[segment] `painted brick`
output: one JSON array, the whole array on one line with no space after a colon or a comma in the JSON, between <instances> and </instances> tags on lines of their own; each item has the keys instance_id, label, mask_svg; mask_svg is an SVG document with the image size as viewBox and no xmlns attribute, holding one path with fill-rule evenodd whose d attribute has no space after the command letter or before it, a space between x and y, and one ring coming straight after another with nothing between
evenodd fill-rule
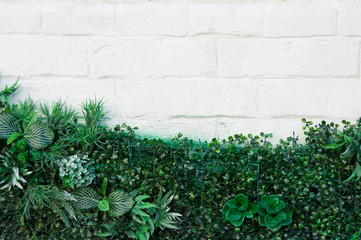
<instances>
[{"instance_id":1,"label":"painted brick","mask_svg":"<svg viewBox=\"0 0 361 240\"><path fill-rule=\"evenodd\" d=\"M120 40L105 38L98 38L91 41L91 62L90 67L92 75L99 77L108 76L129 76L133 77L166 76L196 76L200 75L205 76L215 74L216 59L215 54L214 41L208 40L164 39L149 39L145 41L141 39Z\"/></svg>"},{"instance_id":2,"label":"painted brick","mask_svg":"<svg viewBox=\"0 0 361 240\"><path fill-rule=\"evenodd\" d=\"M117 84L117 100L120 107L119 111L125 117L155 117L159 118L164 117L180 118L185 117L213 117L219 115L241 116L254 117L256 113L255 85L252 81L242 80L232 80L226 81L214 79L200 79L183 79L179 80L173 79L168 79L148 81L119 81ZM141 96L135 100L134 96Z\"/></svg>"},{"instance_id":3,"label":"painted brick","mask_svg":"<svg viewBox=\"0 0 361 240\"><path fill-rule=\"evenodd\" d=\"M355 40L304 40L299 39L295 40L273 39L246 39L242 40L232 39L219 40L218 47L218 72L219 76L227 76L231 77L238 76L330 76L332 77L347 76L355 77L358 76L358 55L359 43Z\"/></svg>"},{"instance_id":4,"label":"painted brick","mask_svg":"<svg viewBox=\"0 0 361 240\"><path fill-rule=\"evenodd\" d=\"M187 32L187 24L188 12L186 4L176 3L170 3L164 2L160 3L152 2L146 2L144 3L120 4L117 8L117 27L119 35L155 35L178 36L184 36Z\"/></svg>"},{"instance_id":5,"label":"painted brick","mask_svg":"<svg viewBox=\"0 0 361 240\"><path fill-rule=\"evenodd\" d=\"M300 118L308 116L312 117L342 119L342 118L355 120L361 116L361 111L355 103L361 101L360 91L361 89L358 79L339 79L335 80L325 79L286 79L282 80L276 79L268 79L259 81L258 90L258 117L264 117L271 118L278 117L296 116Z\"/></svg>"},{"instance_id":6,"label":"painted brick","mask_svg":"<svg viewBox=\"0 0 361 240\"><path fill-rule=\"evenodd\" d=\"M43 32L47 33L56 34L85 35L115 35L115 6L103 3L93 4L83 4L76 2L53 2L51 1L44 4L43 15Z\"/></svg>"},{"instance_id":7,"label":"painted brick","mask_svg":"<svg viewBox=\"0 0 361 240\"><path fill-rule=\"evenodd\" d=\"M40 32L41 26L41 4L37 1L20 2L14 1L8 1L6 2L0 2L0 32L7 33L35 33Z\"/></svg>"},{"instance_id":8,"label":"painted brick","mask_svg":"<svg viewBox=\"0 0 361 240\"><path fill-rule=\"evenodd\" d=\"M37 36L22 35L18 36L0 36L0 51L1 55L0 62L1 69L0 70L2 75L66 75L70 76L87 75L87 40L84 38L71 38L43 36Z\"/></svg>"},{"instance_id":9,"label":"painted brick","mask_svg":"<svg viewBox=\"0 0 361 240\"><path fill-rule=\"evenodd\" d=\"M353 3L354 4L345 4L341 5L339 10L338 13L338 33L345 36L361 36L361 31L360 27L361 23L361 4L357 4Z\"/></svg>"},{"instance_id":10,"label":"painted brick","mask_svg":"<svg viewBox=\"0 0 361 240\"><path fill-rule=\"evenodd\" d=\"M238 4L234 3L222 3L190 3L189 29L189 33L193 35L202 34L226 34L248 36L262 36L262 4L256 3L242 3Z\"/></svg>"},{"instance_id":11,"label":"painted brick","mask_svg":"<svg viewBox=\"0 0 361 240\"><path fill-rule=\"evenodd\" d=\"M264 9L264 19L263 23L264 29L264 36L268 37L307 36L321 36L334 35L336 32L336 9L332 3L326 4L305 2L303 3L275 3L263 5Z\"/></svg>"},{"instance_id":12,"label":"painted brick","mask_svg":"<svg viewBox=\"0 0 361 240\"><path fill-rule=\"evenodd\" d=\"M321 80L293 79L268 79L264 80L260 80L258 86L258 112L257 116L263 118L265 117L270 118L277 117L277 118L290 116L302 118L304 116L317 116L325 117L328 113L328 95L329 89L327 86L330 80Z\"/></svg>"}]
</instances>

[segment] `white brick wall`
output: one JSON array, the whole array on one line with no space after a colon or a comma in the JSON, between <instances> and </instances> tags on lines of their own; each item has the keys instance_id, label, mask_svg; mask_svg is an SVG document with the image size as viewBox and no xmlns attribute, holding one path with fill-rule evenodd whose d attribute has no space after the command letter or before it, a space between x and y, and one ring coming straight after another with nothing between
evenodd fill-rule
<instances>
[{"instance_id":1,"label":"white brick wall","mask_svg":"<svg viewBox=\"0 0 361 240\"><path fill-rule=\"evenodd\" d=\"M96 96L108 99L107 108L111 111L109 125L126 122L131 125L140 127L139 134L170 138L179 132L194 138L209 139L215 137L222 138L235 133L246 133L273 132L276 138L291 136L293 131L302 135L300 119L339 121L345 119L353 121L361 116L361 82L360 75L361 5L359 1L332 0L328 1L228 0L155 0L151 1L103 0L76 0L70 1L48 0L0 0L0 88L14 81L21 74L22 89L15 98L23 99L29 95L38 100L51 100L60 97L65 98L77 108L84 98Z\"/></svg>"}]
</instances>

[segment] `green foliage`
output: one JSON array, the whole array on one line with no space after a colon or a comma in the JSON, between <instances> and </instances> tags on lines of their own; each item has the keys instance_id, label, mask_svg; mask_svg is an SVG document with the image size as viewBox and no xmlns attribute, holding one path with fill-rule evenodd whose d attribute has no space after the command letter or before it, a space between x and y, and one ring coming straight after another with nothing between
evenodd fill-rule
<instances>
[{"instance_id":1,"label":"green foliage","mask_svg":"<svg viewBox=\"0 0 361 240\"><path fill-rule=\"evenodd\" d=\"M1 113L0 114L0 138L5 139L9 138L12 134L21 132L18 119L11 113L5 112Z\"/></svg>"},{"instance_id":2,"label":"green foliage","mask_svg":"<svg viewBox=\"0 0 361 240\"><path fill-rule=\"evenodd\" d=\"M130 196L126 192L117 190L110 193L108 198L109 200L109 213L110 215L115 217L124 215L126 213L131 209L134 203Z\"/></svg>"},{"instance_id":3,"label":"green foliage","mask_svg":"<svg viewBox=\"0 0 361 240\"><path fill-rule=\"evenodd\" d=\"M7 152L5 156L0 155L1 162L0 169L0 179L3 179L0 183L1 186L0 189L6 189L6 187L9 191L11 188L16 186L17 187L21 189L23 189L23 184L27 182L25 178L25 176L29 176L32 172L27 169L28 165L24 163L20 158L20 162L16 161L13 156L12 156L8 153Z\"/></svg>"},{"instance_id":4,"label":"green foliage","mask_svg":"<svg viewBox=\"0 0 361 240\"><path fill-rule=\"evenodd\" d=\"M158 196L157 200L153 203L158 207L152 209L155 213L154 223L155 227L158 227L163 230L167 228L172 229L179 229L176 225L182 215L178 213L174 212L168 212L170 211L170 207L169 206L175 196L171 191L169 192L162 198L162 190L160 190Z\"/></svg>"},{"instance_id":5,"label":"green foliage","mask_svg":"<svg viewBox=\"0 0 361 240\"><path fill-rule=\"evenodd\" d=\"M5 84L5 89L0 92L0 109L6 108L10 108L12 107L12 103L10 99L10 96L14 94L20 87L19 83L19 77L16 82L9 87L6 85Z\"/></svg>"},{"instance_id":6,"label":"green foliage","mask_svg":"<svg viewBox=\"0 0 361 240\"><path fill-rule=\"evenodd\" d=\"M257 208L255 204L249 203L248 199L245 195L241 194L238 194L235 198L228 201L225 205L222 210L223 218L228 221L229 221L236 227L240 227L243 223L245 218L253 218L253 215L257 213Z\"/></svg>"},{"instance_id":7,"label":"green foliage","mask_svg":"<svg viewBox=\"0 0 361 240\"><path fill-rule=\"evenodd\" d=\"M5 121L9 135L0 139L1 170L0 175L1 186L9 184L0 194L0 216L1 222L0 239L97 239L104 237L119 239L249 239L350 239L359 232L361 211L360 201L361 181L344 182L360 163L352 145L357 146L360 121L355 124L345 121L340 124L321 122L316 124L303 119L306 141L300 143L296 135L273 144L269 141L271 134L250 135L236 134L226 139L201 142L187 138L180 134L171 140L149 139L136 135L136 129L126 125L117 125L114 130L101 126L101 120L104 116L103 103L84 103L83 118L73 118L60 100L54 108L50 105L39 114L36 104L29 99L22 103L11 107L7 104L0 112L14 116L12 128ZM239 192L251 199L262 200L262 196L278 194L279 204L271 205L277 200L268 200L257 210L264 215L262 224L276 230L279 224L273 225L281 219L292 219L291 223L274 231L262 226L253 218L233 231L233 224L223 220L221 208L225 208L224 204L235 197ZM94 162L96 178L88 187L76 188L72 193L74 200L68 195L59 197L63 181L70 183L69 179L62 179L57 172L61 160L74 155L83 156L86 153ZM24 137L24 130L36 122L41 123L54 132L54 139L50 145L35 151ZM112 202L109 198L120 199L123 195L133 204L125 214L118 216L111 215ZM292 213L283 208L277 213L272 213L282 206L282 199ZM16 166L26 183L16 177L17 170L12 168ZM115 201L115 213L121 208L121 201ZM15 179L24 189L11 186ZM21 174L21 168L33 173L27 175ZM170 191L164 196L160 193L164 187ZM138 189L144 195L136 196L133 189ZM150 197L159 192L161 196L154 200ZM0 133L4 128L4 121L0 121ZM178 222L178 213L182 213L182 222ZM50 194L55 188L59 190L58 194ZM97 179L105 179L104 185ZM28 211L24 211L28 199ZM357 170L353 177L359 175Z\"/></svg>"},{"instance_id":8,"label":"green foliage","mask_svg":"<svg viewBox=\"0 0 361 240\"><path fill-rule=\"evenodd\" d=\"M59 176L63 181L66 187L72 188L76 187L87 186L91 184L95 178L95 169L93 160L89 159L87 155L80 156L76 155L72 155L63 159L59 161L58 165L59 169Z\"/></svg>"},{"instance_id":9,"label":"green foliage","mask_svg":"<svg viewBox=\"0 0 361 240\"><path fill-rule=\"evenodd\" d=\"M100 199L100 197L95 190L89 187L85 187L81 188L77 188L72 194L76 200L76 201L74 204L74 206L78 209L83 210L87 210L95 208L98 206Z\"/></svg>"},{"instance_id":10,"label":"green foliage","mask_svg":"<svg viewBox=\"0 0 361 240\"><path fill-rule=\"evenodd\" d=\"M57 130L59 130L63 129L70 123L74 120L76 116L76 112L71 108L66 106L64 102L60 99L56 101L52 102L52 104L50 107L47 103L41 104L40 103L40 108L41 112L43 115L48 126L50 126Z\"/></svg>"},{"instance_id":11,"label":"green foliage","mask_svg":"<svg viewBox=\"0 0 361 240\"><path fill-rule=\"evenodd\" d=\"M281 200L275 195L270 195L268 196L266 195L261 198L261 201L257 205L258 211L260 215L259 215L258 219L261 226L264 226L275 232L279 230L283 226L289 225L292 221L293 212L285 208L285 202Z\"/></svg>"},{"instance_id":12,"label":"green foliage","mask_svg":"<svg viewBox=\"0 0 361 240\"><path fill-rule=\"evenodd\" d=\"M36 210L43 207L47 207L55 211L61 218L68 227L70 227L70 223L69 219L77 220L75 211L72 206L72 203L75 202L75 198L69 193L63 190L58 189L50 186L44 185L31 185L24 191L22 210L23 208L23 215L28 218L32 217L31 216L30 212L32 209Z\"/></svg>"},{"instance_id":13,"label":"green foliage","mask_svg":"<svg viewBox=\"0 0 361 240\"><path fill-rule=\"evenodd\" d=\"M116 217L121 216L128 212L132 207L134 203L132 199L128 194L123 191L118 190L111 192L109 196L102 199L95 190L89 187L85 187L83 188L79 188L74 191L73 194L76 200L77 200L74 206L79 209L84 210L92 209L98 207L102 211L107 211L112 216Z\"/></svg>"},{"instance_id":14,"label":"green foliage","mask_svg":"<svg viewBox=\"0 0 361 240\"><path fill-rule=\"evenodd\" d=\"M54 138L54 136L53 131L48 128L44 123L39 122L35 122L28 125L24 132L24 138L32 149L36 150L45 148L46 147L50 144L51 144Z\"/></svg>"}]
</instances>

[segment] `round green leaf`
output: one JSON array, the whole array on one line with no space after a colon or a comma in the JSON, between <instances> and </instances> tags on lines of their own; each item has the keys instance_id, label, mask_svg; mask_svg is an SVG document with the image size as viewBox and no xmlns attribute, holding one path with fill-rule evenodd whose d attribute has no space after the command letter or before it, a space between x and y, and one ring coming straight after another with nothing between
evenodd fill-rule
<instances>
[{"instance_id":1,"label":"round green leaf","mask_svg":"<svg viewBox=\"0 0 361 240\"><path fill-rule=\"evenodd\" d=\"M236 221L242 218L243 216L244 218L244 215L242 211L238 209L234 208L230 209L226 214L225 219L229 221Z\"/></svg>"},{"instance_id":2,"label":"round green leaf","mask_svg":"<svg viewBox=\"0 0 361 240\"><path fill-rule=\"evenodd\" d=\"M277 215L276 218L280 221L287 219L286 213L284 211L280 211Z\"/></svg>"},{"instance_id":3,"label":"round green leaf","mask_svg":"<svg viewBox=\"0 0 361 240\"><path fill-rule=\"evenodd\" d=\"M260 205L260 203L257 204L257 209L259 213L262 217L265 217L267 215L267 211Z\"/></svg>"},{"instance_id":4,"label":"round green leaf","mask_svg":"<svg viewBox=\"0 0 361 240\"><path fill-rule=\"evenodd\" d=\"M228 201L227 204L230 208L238 208L239 207L237 201L234 199L232 199Z\"/></svg>"},{"instance_id":5,"label":"round green leaf","mask_svg":"<svg viewBox=\"0 0 361 240\"><path fill-rule=\"evenodd\" d=\"M222 213L225 217L225 215L230 209L228 205L226 204L222 209Z\"/></svg>"},{"instance_id":6,"label":"round green leaf","mask_svg":"<svg viewBox=\"0 0 361 240\"><path fill-rule=\"evenodd\" d=\"M248 207L248 200L246 196L242 194L239 194L233 199L236 200L238 207L239 205L240 210L245 211Z\"/></svg>"},{"instance_id":7,"label":"round green leaf","mask_svg":"<svg viewBox=\"0 0 361 240\"><path fill-rule=\"evenodd\" d=\"M266 208L267 212L272 214L277 213L282 210L285 206L285 202L281 200L282 201L279 201L277 205L269 207Z\"/></svg>"},{"instance_id":8,"label":"round green leaf","mask_svg":"<svg viewBox=\"0 0 361 240\"><path fill-rule=\"evenodd\" d=\"M244 214L240 219L235 221L231 221L232 224L236 227L238 227L242 225L244 221L245 218Z\"/></svg>"},{"instance_id":9,"label":"round green leaf","mask_svg":"<svg viewBox=\"0 0 361 240\"><path fill-rule=\"evenodd\" d=\"M264 217L260 215L258 217L259 224L264 227L266 227L266 222L265 224Z\"/></svg>"},{"instance_id":10,"label":"round green leaf","mask_svg":"<svg viewBox=\"0 0 361 240\"><path fill-rule=\"evenodd\" d=\"M108 211L110 210L109 205L109 200L106 198L104 199L100 201L99 200L98 206L99 210L103 211L106 212L104 211Z\"/></svg>"},{"instance_id":11,"label":"round green leaf","mask_svg":"<svg viewBox=\"0 0 361 240\"><path fill-rule=\"evenodd\" d=\"M267 214L264 219L265 221L266 226L269 228L275 227L276 225L280 223L280 222L276 217L271 214Z\"/></svg>"},{"instance_id":12,"label":"round green leaf","mask_svg":"<svg viewBox=\"0 0 361 240\"><path fill-rule=\"evenodd\" d=\"M271 231L275 232L279 230L280 229L282 225L280 223L275 226L273 227L268 227Z\"/></svg>"}]
</instances>

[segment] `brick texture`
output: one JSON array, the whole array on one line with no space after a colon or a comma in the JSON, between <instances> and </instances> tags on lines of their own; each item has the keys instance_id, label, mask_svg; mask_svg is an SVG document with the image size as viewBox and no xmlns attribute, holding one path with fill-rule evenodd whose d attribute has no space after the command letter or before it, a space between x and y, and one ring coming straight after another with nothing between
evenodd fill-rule
<instances>
[{"instance_id":1,"label":"brick texture","mask_svg":"<svg viewBox=\"0 0 361 240\"><path fill-rule=\"evenodd\" d=\"M306 0L288 1L224 1L220 0L204 1L194 0L176 1L76 0L70 1L48 0L0 0L0 88L11 83L21 76L22 89L13 100L21 100L29 95L36 100L49 100L61 97L77 108L82 100L94 96L107 98L106 108L111 112L108 124L113 125L125 122L131 125L140 127L140 134L159 137L171 137L180 131L189 137L207 139L215 137L221 138L236 133L274 132L275 139L290 136L294 130L297 134L302 134L300 119L304 117L315 122L323 119L339 122L343 119L354 121L361 115L361 109L357 106L361 99L360 59L361 29L361 4L357 1L310 1Z\"/></svg>"}]
</instances>

